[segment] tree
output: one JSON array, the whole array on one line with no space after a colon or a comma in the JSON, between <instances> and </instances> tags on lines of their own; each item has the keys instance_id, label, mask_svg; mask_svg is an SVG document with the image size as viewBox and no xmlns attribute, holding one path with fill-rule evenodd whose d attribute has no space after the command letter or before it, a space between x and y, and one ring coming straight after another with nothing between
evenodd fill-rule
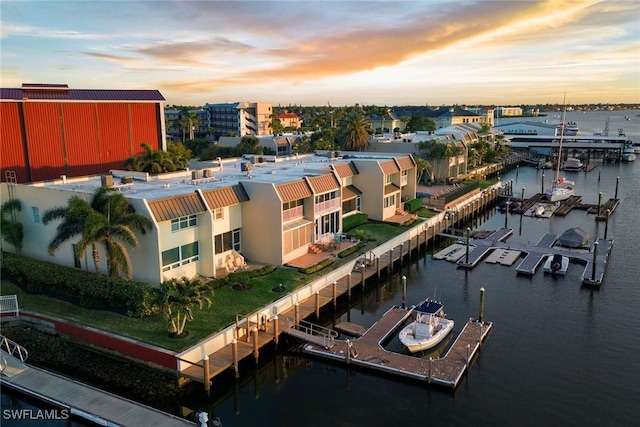
<instances>
[{"instance_id":1,"label":"tree","mask_svg":"<svg viewBox=\"0 0 640 427\"><path fill-rule=\"evenodd\" d=\"M66 207L58 207L47 210L42 219L45 225L55 220L60 220L55 236L49 244L48 248L49 254L53 256L58 248L65 242L80 235L80 240L74 247L75 256L81 258L87 250L91 246L95 270L99 274L99 255L98 246L102 245L105 249L108 278L118 277L123 274L130 278L132 273L130 257L125 245L135 248L138 244L137 232L145 234L153 225L150 219L142 215L136 213L124 195L115 188L103 186L98 188L94 193L89 202L78 196L71 197Z\"/></svg>"},{"instance_id":2,"label":"tree","mask_svg":"<svg viewBox=\"0 0 640 427\"><path fill-rule=\"evenodd\" d=\"M237 147L237 151L239 155L246 154L260 154L261 150L260 149L260 139L253 135L246 135L241 138L241 140Z\"/></svg>"},{"instance_id":3,"label":"tree","mask_svg":"<svg viewBox=\"0 0 640 427\"><path fill-rule=\"evenodd\" d=\"M175 168L175 170L183 170L187 167L189 162L193 156L191 150L181 143L173 143L168 143L167 152L169 159Z\"/></svg>"},{"instance_id":4,"label":"tree","mask_svg":"<svg viewBox=\"0 0 640 427\"><path fill-rule=\"evenodd\" d=\"M416 165L416 183L420 183L425 172L426 173L431 173L432 167L431 163L427 160L421 157L416 157L414 158Z\"/></svg>"},{"instance_id":5,"label":"tree","mask_svg":"<svg viewBox=\"0 0 640 427\"><path fill-rule=\"evenodd\" d=\"M191 111L183 109L180 114L181 118L179 124L183 131L183 144L185 139L185 130L189 130L189 139L192 140L194 139L194 133L196 128L199 128L199 116L195 111Z\"/></svg>"},{"instance_id":6,"label":"tree","mask_svg":"<svg viewBox=\"0 0 640 427\"><path fill-rule=\"evenodd\" d=\"M385 132L385 125L384 127L386 117L390 116L391 109L389 107L386 106L378 108L378 112L381 118L381 132L379 133L384 134Z\"/></svg>"},{"instance_id":7,"label":"tree","mask_svg":"<svg viewBox=\"0 0 640 427\"><path fill-rule=\"evenodd\" d=\"M277 114L274 112L271 116L271 120L269 124L270 129L271 128L274 135L278 135L284 131L284 127L281 122L280 119L277 118Z\"/></svg>"},{"instance_id":8,"label":"tree","mask_svg":"<svg viewBox=\"0 0 640 427\"><path fill-rule=\"evenodd\" d=\"M432 120L424 116L420 115L416 115L411 117L406 124L405 130L406 132L427 131L436 131L436 123Z\"/></svg>"},{"instance_id":9,"label":"tree","mask_svg":"<svg viewBox=\"0 0 640 427\"><path fill-rule=\"evenodd\" d=\"M156 174L174 171L178 169L174 163L172 156L168 153L161 150L155 150L148 144L142 142L143 153L139 154L128 159L124 163L124 168L127 170L142 172L147 172L151 174Z\"/></svg>"},{"instance_id":10,"label":"tree","mask_svg":"<svg viewBox=\"0 0 640 427\"><path fill-rule=\"evenodd\" d=\"M365 116L359 111L353 111L346 116L341 122L338 130L337 137L338 143L344 150L357 151L363 151L370 146L370 134Z\"/></svg>"},{"instance_id":11,"label":"tree","mask_svg":"<svg viewBox=\"0 0 640 427\"><path fill-rule=\"evenodd\" d=\"M201 310L205 303L211 308L211 300L207 295L209 288L198 279L191 280L183 277L180 279L172 279L164 281L161 285L161 289L163 305L163 312L168 322L169 331L172 336L179 337L184 336L184 329L187 321L193 321L193 307L198 306Z\"/></svg>"},{"instance_id":12,"label":"tree","mask_svg":"<svg viewBox=\"0 0 640 427\"><path fill-rule=\"evenodd\" d=\"M452 143L442 142L436 139L436 140L423 141L419 143L419 148L424 158L428 160L432 166L431 173L431 181L442 181L449 177L449 164L451 158L455 158L461 155L463 151L462 148Z\"/></svg>"},{"instance_id":13,"label":"tree","mask_svg":"<svg viewBox=\"0 0 640 427\"><path fill-rule=\"evenodd\" d=\"M23 233L23 224L17 221L17 213L21 211L21 202L17 199L10 199L3 203L0 209L0 235L5 241L13 246L17 254L19 254L22 247Z\"/></svg>"}]
</instances>

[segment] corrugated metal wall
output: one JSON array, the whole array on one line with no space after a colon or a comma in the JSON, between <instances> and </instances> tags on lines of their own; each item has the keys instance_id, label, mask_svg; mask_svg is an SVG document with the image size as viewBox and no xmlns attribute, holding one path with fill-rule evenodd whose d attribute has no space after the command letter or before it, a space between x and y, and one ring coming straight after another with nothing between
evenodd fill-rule
<instances>
[{"instance_id":1,"label":"corrugated metal wall","mask_svg":"<svg viewBox=\"0 0 640 427\"><path fill-rule=\"evenodd\" d=\"M59 177L67 173L64 160L62 140L62 134L60 126L60 107L58 103L40 103L24 102L24 110L25 122L31 177L32 181L41 181Z\"/></svg>"},{"instance_id":2,"label":"corrugated metal wall","mask_svg":"<svg viewBox=\"0 0 640 427\"><path fill-rule=\"evenodd\" d=\"M130 140L128 104L123 103L97 104L99 120L98 124L100 139L100 151L103 164L107 169L122 169L124 160L132 156L132 141Z\"/></svg>"},{"instance_id":3,"label":"corrugated metal wall","mask_svg":"<svg viewBox=\"0 0 640 427\"><path fill-rule=\"evenodd\" d=\"M96 110L96 103L62 103L64 134L64 139L67 156L68 172L70 176L92 175L107 171L101 169L100 146L98 139L98 134Z\"/></svg>"},{"instance_id":4,"label":"corrugated metal wall","mask_svg":"<svg viewBox=\"0 0 640 427\"><path fill-rule=\"evenodd\" d=\"M133 146L134 155L143 151L139 146L143 143L147 143L155 150L159 150L160 140L158 133L159 125L156 115L156 104L130 104L131 118L131 123Z\"/></svg>"},{"instance_id":5,"label":"corrugated metal wall","mask_svg":"<svg viewBox=\"0 0 640 427\"><path fill-rule=\"evenodd\" d=\"M27 101L23 102L0 102L0 116L2 120L0 127L0 156L1 180L5 181L4 170L15 170L18 183L57 179L62 175L77 176L105 173L112 169L122 169L124 161L133 155L142 152L139 144L146 142L157 151L161 145L160 124L158 120L158 104L152 103L54 102ZM20 108L24 109L25 136L20 121Z\"/></svg>"},{"instance_id":6,"label":"corrugated metal wall","mask_svg":"<svg viewBox=\"0 0 640 427\"><path fill-rule=\"evenodd\" d=\"M17 182L29 182L29 174L27 166L27 161L21 135L21 131L18 107L19 104L14 102L2 102L0 105L0 116L1 120L0 127L0 152L1 180L5 182L5 171L10 170L15 172Z\"/></svg>"}]
</instances>

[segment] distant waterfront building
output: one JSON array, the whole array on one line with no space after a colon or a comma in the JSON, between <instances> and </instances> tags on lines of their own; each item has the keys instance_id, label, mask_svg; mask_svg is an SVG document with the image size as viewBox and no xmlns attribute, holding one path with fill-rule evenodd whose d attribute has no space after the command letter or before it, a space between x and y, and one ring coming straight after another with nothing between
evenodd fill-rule
<instances>
[{"instance_id":1,"label":"distant waterfront building","mask_svg":"<svg viewBox=\"0 0 640 427\"><path fill-rule=\"evenodd\" d=\"M164 114L164 97L156 90L71 89L65 84L25 84L18 88L0 88L0 139L2 143L0 147L0 179L22 183L102 173L121 168L125 160L142 151L141 144L146 143L156 150L166 150Z\"/></svg>"},{"instance_id":2,"label":"distant waterfront building","mask_svg":"<svg viewBox=\"0 0 640 427\"><path fill-rule=\"evenodd\" d=\"M403 202L416 197L416 169L413 157L408 155L344 152L337 158L334 151L278 159L274 156L256 156L200 163L197 169L156 175L114 169L109 174L60 179L32 184L0 184L0 195L3 201L11 197L21 201L22 207L17 219L25 226L22 255L68 266L91 270L93 262L89 253L81 259L75 258L72 241L63 243L53 257L48 254L46 245L55 236L57 223L42 225L41 218L45 211L53 207L66 206L71 196L89 197L102 185L112 186L123 193L138 213L149 217L153 223L153 230L139 237L139 248L129 250L132 262L134 279L154 283L171 278L204 276L217 277L242 267L246 259L256 263L283 265L308 253L312 246L334 242L336 234L342 232L342 221L344 217L363 211L371 220L390 221L402 214ZM106 259L101 251L99 259Z\"/></svg>"},{"instance_id":3,"label":"distant waterfront building","mask_svg":"<svg viewBox=\"0 0 640 427\"><path fill-rule=\"evenodd\" d=\"M288 128L297 129L302 126L303 121L297 114L285 112L278 115L277 114L277 118L281 124L284 128Z\"/></svg>"},{"instance_id":4,"label":"distant waterfront building","mask_svg":"<svg viewBox=\"0 0 640 427\"><path fill-rule=\"evenodd\" d=\"M454 106L452 107L442 107L436 110L429 110L426 116L436 123L437 128L444 128L452 125L476 123L481 124L486 123L493 127L494 119L494 113L493 108L468 108L466 109L459 106Z\"/></svg>"},{"instance_id":5,"label":"distant waterfront building","mask_svg":"<svg viewBox=\"0 0 640 427\"><path fill-rule=\"evenodd\" d=\"M523 109L520 107L496 107L495 111L497 116L500 117L519 117L523 115Z\"/></svg>"},{"instance_id":6,"label":"distant waterfront building","mask_svg":"<svg viewBox=\"0 0 640 427\"><path fill-rule=\"evenodd\" d=\"M251 135L258 136L272 134L271 123L273 113L272 104L268 103L250 102L236 102L232 103L205 104L203 108L208 112L208 127L212 129L215 140L217 140L222 136L238 136Z\"/></svg>"}]
</instances>

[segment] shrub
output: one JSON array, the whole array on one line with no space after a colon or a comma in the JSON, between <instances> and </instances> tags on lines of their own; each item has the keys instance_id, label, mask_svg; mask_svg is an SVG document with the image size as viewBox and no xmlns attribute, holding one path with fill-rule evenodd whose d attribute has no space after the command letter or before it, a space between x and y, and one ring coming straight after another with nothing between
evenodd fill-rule
<instances>
[{"instance_id":1,"label":"shrub","mask_svg":"<svg viewBox=\"0 0 640 427\"><path fill-rule=\"evenodd\" d=\"M352 246L338 253L338 257L340 258L344 258L359 250L361 248L367 244L362 241L361 241L356 245Z\"/></svg>"},{"instance_id":2,"label":"shrub","mask_svg":"<svg viewBox=\"0 0 640 427\"><path fill-rule=\"evenodd\" d=\"M360 225L367 223L368 219L368 215L363 213L359 213L357 214L351 215L347 217L343 218L343 230L346 231L350 230Z\"/></svg>"},{"instance_id":3,"label":"shrub","mask_svg":"<svg viewBox=\"0 0 640 427\"><path fill-rule=\"evenodd\" d=\"M3 257L2 273L28 292L42 294L65 300L86 308L112 311L134 317L144 317L159 312L159 295L157 287L151 284L120 278L113 279L108 284L106 276L55 264L4 252ZM41 274L44 270L48 274Z\"/></svg>"},{"instance_id":4,"label":"shrub","mask_svg":"<svg viewBox=\"0 0 640 427\"><path fill-rule=\"evenodd\" d=\"M414 213L422 207L422 200L418 198L414 198L416 199L412 199L405 202L404 205L405 210L411 213Z\"/></svg>"},{"instance_id":5,"label":"shrub","mask_svg":"<svg viewBox=\"0 0 640 427\"><path fill-rule=\"evenodd\" d=\"M311 274L323 269L324 268L333 263L333 259L329 258L326 259L310 267L302 269L300 269L301 272L305 274Z\"/></svg>"}]
</instances>

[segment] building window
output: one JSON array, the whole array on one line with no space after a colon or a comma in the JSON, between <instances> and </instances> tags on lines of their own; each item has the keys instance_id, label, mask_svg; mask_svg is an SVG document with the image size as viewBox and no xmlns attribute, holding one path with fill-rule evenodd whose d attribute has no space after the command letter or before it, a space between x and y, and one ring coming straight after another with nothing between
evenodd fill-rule
<instances>
[{"instance_id":1,"label":"building window","mask_svg":"<svg viewBox=\"0 0 640 427\"><path fill-rule=\"evenodd\" d=\"M171 220L171 227L172 233L186 228L193 227L197 226L197 215L191 215L182 217Z\"/></svg>"},{"instance_id":2,"label":"building window","mask_svg":"<svg viewBox=\"0 0 640 427\"><path fill-rule=\"evenodd\" d=\"M385 184L391 184L392 182L392 178L391 174L386 174L385 177Z\"/></svg>"},{"instance_id":3,"label":"building window","mask_svg":"<svg viewBox=\"0 0 640 427\"><path fill-rule=\"evenodd\" d=\"M302 206L303 204L303 200L301 199L297 200L283 203L283 211L284 211L295 208L295 207Z\"/></svg>"},{"instance_id":4,"label":"building window","mask_svg":"<svg viewBox=\"0 0 640 427\"><path fill-rule=\"evenodd\" d=\"M232 250L239 252L241 251L241 229L235 229L235 230L216 235L214 238L215 249L214 250L216 254L217 254Z\"/></svg>"},{"instance_id":5,"label":"building window","mask_svg":"<svg viewBox=\"0 0 640 427\"><path fill-rule=\"evenodd\" d=\"M35 224L40 222L40 217L39 208L37 207L32 207L33 220Z\"/></svg>"},{"instance_id":6,"label":"building window","mask_svg":"<svg viewBox=\"0 0 640 427\"><path fill-rule=\"evenodd\" d=\"M395 206L395 199L396 195L394 194L392 195L384 198L384 208Z\"/></svg>"},{"instance_id":7,"label":"building window","mask_svg":"<svg viewBox=\"0 0 640 427\"><path fill-rule=\"evenodd\" d=\"M216 208L214 211L214 219L217 220L222 220L224 217L223 212L223 208Z\"/></svg>"},{"instance_id":8,"label":"building window","mask_svg":"<svg viewBox=\"0 0 640 427\"><path fill-rule=\"evenodd\" d=\"M163 266L162 271L164 272L199 260L199 245L197 241L192 243L173 248L162 252L162 262Z\"/></svg>"}]
</instances>

